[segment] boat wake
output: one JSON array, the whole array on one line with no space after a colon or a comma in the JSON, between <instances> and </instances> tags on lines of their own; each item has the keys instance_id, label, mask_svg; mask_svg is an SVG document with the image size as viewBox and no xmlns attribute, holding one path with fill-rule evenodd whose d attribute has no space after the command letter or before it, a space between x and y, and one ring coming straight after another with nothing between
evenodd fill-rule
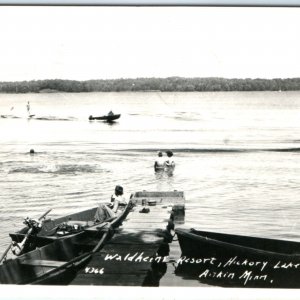
<instances>
[{"instance_id":1,"label":"boat wake","mask_svg":"<svg viewBox=\"0 0 300 300\"><path fill-rule=\"evenodd\" d=\"M174 117L174 119L181 121L190 121L194 122L195 121L199 121L201 119L198 113L197 114L193 113L182 112L178 112Z\"/></svg>"},{"instance_id":2,"label":"boat wake","mask_svg":"<svg viewBox=\"0 0 300 300\"><path fill-rule=\"evenodd\" d=\"M76 118L72 117L68 117L64 118L52 116L46 116L42 117L36 117L30 118L35 120L54 121L72 121L77 120Z\"/></svg>"},{"instance_id":3,"label":"boat wake","mask_svg":"<svg viewBox=\"0 0 300 300\"><path fill-rule=\"evenodd\" d=\"M20 117L13 115L0 115L0 118L7 119L20 119Z\"/></svg>"},{"instance_id":4,"label":"boat wake","mask_svg":"<svg viewBox=\"0 0 300 300\"><path fill-rule=\"evenodd\" d=\"M106 170L97 168L97 167L86 164L84 165L68 164L65 164L61 165L52 165L44 166L46 165L41 166L15 167L10 169L8 173L25 173L38 174L42 173L63 174L71 174L86 173L90 173L107 172Z\"/></svg>"},{"instance_id":5,"label":"boat wake","mask_svg":"<svg viewBox=\"0 0 300 300\"><path fill-rule=\"evenodd\" d=\"M20 119L37 120L54 121L73 121L78 119L74 117L65 117L47 116L37 117L34 115L33 115L29 117L22 117L14 115L0 115L0 118L5 119Z\"/></svg>"}]
</instances>

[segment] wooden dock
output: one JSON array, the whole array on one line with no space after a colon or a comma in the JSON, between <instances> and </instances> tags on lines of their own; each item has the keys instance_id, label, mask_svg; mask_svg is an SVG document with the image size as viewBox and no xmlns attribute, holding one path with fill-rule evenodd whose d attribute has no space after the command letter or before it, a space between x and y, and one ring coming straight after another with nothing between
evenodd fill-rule
<instances>
[{"instance_id":1,"label":"wooden dock","mask_svg":"<svg viewBox=\"0 0 300 300\"><path fill-rule=\"evenodd\" d=\"M167 263L169 259L170 248L174 223L181 222L184 217L184 203L185 201L183 192L174 191L172 192L148 192L144 191L135 193L132 200L135 205L121 226L115 230L115 234L112 238L100 251L95 253L87 265L78 271L75 277L70 284L73 285L108 285L112 286L116 285L123 286L158 286L161 279L167 271Z\"/></svg>"}]
</instances>

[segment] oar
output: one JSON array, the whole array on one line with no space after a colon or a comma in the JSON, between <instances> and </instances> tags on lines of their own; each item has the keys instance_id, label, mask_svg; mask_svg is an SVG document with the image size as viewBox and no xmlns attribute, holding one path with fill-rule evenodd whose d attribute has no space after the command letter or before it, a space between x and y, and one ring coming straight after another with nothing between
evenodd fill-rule
<instances>
[{"instance_id":1,"label":"oar","mask_svg":"<svg viewBox=\"0 0 300 300\"><path fill-rule=\"evenodd\" d=\"M52 209L50 209L44 213L40 218L38 218L39 221L44 218L45 218L47 214L49 214Z\"/></svg>"},{"instance_id":2,"label":"oar","mask_svg":"<svg viewBox=\"0 0 300 300\"><path fill-rule=\"evenodd\" d=\"M7 255L8 251L11 249L12 245L12 243L10 243L10 244L4 252L2 256L1 255L0 264L1 264L4 259Z\"/></svg>"}]
</instances>

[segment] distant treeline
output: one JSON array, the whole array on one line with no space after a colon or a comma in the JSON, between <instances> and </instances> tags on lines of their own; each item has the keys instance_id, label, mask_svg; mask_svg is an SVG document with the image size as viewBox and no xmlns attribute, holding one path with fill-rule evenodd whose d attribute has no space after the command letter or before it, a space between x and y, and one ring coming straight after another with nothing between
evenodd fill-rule
<instances>
[{"instance_id":1,"label":"distant treeline","mask_svg":"<svg viewBox=\"0 0 300 300\"><path fill-rule=\"evenodd\" d=\"M52 80L23 81L15 82L0 82L0 93L29 93L52 92L112 92L135 91L151 91L174 92L189 92L198 91L200 92L211 91L289 91L300 90L300 78L276 79L236 79L214 78L192 78L170 77L168 78L148 78L126 79L89 80L87 81L62 80L58 79Z\"/></svg>"}]
</instances>

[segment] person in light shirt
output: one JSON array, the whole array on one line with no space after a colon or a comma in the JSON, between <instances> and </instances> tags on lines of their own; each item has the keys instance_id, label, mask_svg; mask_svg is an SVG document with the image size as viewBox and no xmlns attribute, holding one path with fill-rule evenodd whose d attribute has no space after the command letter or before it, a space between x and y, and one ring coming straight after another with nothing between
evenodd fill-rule
<instances>
[{"instance_id":1,"label":"person in light shirt","mask_svg":"<svg viewBox=\"0 0 300 300\"><path fill-rule=\"evenodd\" d=\"M118 184L115 188L115 192L114 193L111 197L111 202L110 206L111 206L113 212L116 213L119 208L123 206L123 207L127 205L127 203L126 199L124 195L123 187L119 185Z\"/></svg>"},{"instance_id":2,"label":"person in light shirt","mask_svg":"<svg viewBox=\"0 0 300 300\"><path fill-rule=\"evenodd\" d=\"M165 165L165 161L164 160L162 151L158 151L158 155L157 153L158 157L157 156L156 160L154 164L154 167L155 171L165 170L164 169Z\"/></svg>"},{"instance_id":3,"label":"person in light shirt","mask_svg":"<svg viewBox=\"0 0 300 300\"><path fill-rule=\"evenodd\" d=\"M168 169L174 169L175 167L175 163L172 157L173 157L173 152L170 150L166 151L166 153L168 158L165 162L165 168Z\"/></svg>"},{"instance_id":4,"label":"person in light shirt","mask_svg":"<svg viewBox=\"0 0 300 300\"><path fill-rule=\"evenodd\" d=\"M111 197L111 201L108 205L101 203L99 205L95 214L94 219L95 223L101 223L108 220L109 219L116 218L118 215L127 204L126 198L123 194L123 187L119 185L118 184L115 188L115 192L114 193Z\"/></svg>"}]
</instances>

